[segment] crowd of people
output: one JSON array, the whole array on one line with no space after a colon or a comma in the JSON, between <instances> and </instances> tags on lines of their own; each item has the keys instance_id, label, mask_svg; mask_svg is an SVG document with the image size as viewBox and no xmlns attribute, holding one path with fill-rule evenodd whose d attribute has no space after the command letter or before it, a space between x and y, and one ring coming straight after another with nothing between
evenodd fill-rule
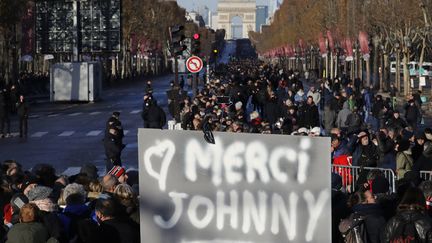
<instances>
[{"instance_id":1,"label":"crowd of people","mask_svg":"<svg viewBox=\"0 0 432 243\"><path fill-rule=\"evenodd\" d=\"M1 163L0 174L1 181L0 190L0 214L3 220L0 229L0 242L15 243L95 242L129 243L140 242L139 231L139 215L137 195L137 186L138 182L137 171L127 171L119 166L115 166L103 177L99 178L97 168L89 163L83 166L78 174L70 176L57 176L52 165L40 164L34 167L29 171L23 169L19 163L9 160Z\"/></svg>"},{"instance_id":2,"label":"crowd of people","mask_svg":"<svg viewBox=\"0 0 432 243\"><path fill-rule=\"evenodd\" d=\"M191 97L181 84L171 83L171 89L167 91L169 114L185 130L196 130L308 136L327 136L331 138L331 159L333 164L357 166L361 169L357 180L348 182L337 173L332 173L332 242L432 242L432 181L422 181L419 171L432 171L432 129L423 126L422 101L420 91L409 96L403 104L396 102L397 89L390 84L388 99L376 93L373 87L363 87L361 80L351 80L345 76L337 79L306 80L300 72L284 70L277 66L254 60L234 61L218 68L224 72L215 72L209 82L204 84L195 97ZM123 148L123 131L119 112L114 112L107 122L104 143L107 159L107 174L98 179L96 167L89 165L83 166L79 174L68 177L57 176L53 167L48 165L39 165L26 172L16 161L5 161L1 168L0 206L4 223L0 230L1 242L139 242L139 214L137 196L137 178L122 168L120 155ZM154 97L151 81L146 83L142 115L145 128L161 129L166 125L167 116ZM373 168L392 169L398 178L395 192L389 190L389 181L382 172ZM354 191L346 191L344 186L349 183L356 185Z\"/></svg>"},{"instance_id":3,"label":"crowd of people","mask_svg":"<svg viewBox=\"0 0 432 243\"><path fill-rule=\"evenodd\" d=\"M408 240L413 237L421 242L432 242L432 222L427 212L432 200L432 183L428 181L421 183L419 171L432 171L432 129L423 126L423 121L421 91L415 92L405 99L403 104L398 103L396 97L398 91L392 83L388 89L388 97L375 93L374 87L364 87L359 79L351 80L345 76L340 78L313 81L305 80L300 72L290 71L258 61L242 60L220 67L223 71L212 77L198 93L197 97L189 97L183 88L172 83L168 95L169 112L183 130L201 130L309 136L326 136L331 137L332 164L339 165L360 167L361 175L355 183L355 191L344 190L347 183L337 174L333 173L333 221L333 242L349 242L351 234L339 227L339 223L350 226L356 220L364 220L366 226L361 229L363 242L413 242ZM389 181L380 170L370 170L371 167L393 170L398 180L396 193L389 192ZM415 227L411 234L404 235L404 229L399 228L407 225Z\"/></svg>"}]
</instances>

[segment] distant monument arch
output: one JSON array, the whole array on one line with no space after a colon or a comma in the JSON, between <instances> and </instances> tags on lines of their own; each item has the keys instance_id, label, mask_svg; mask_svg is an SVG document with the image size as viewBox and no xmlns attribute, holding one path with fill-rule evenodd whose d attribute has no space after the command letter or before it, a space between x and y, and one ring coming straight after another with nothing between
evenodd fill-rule
<instances>
[{"instance_id":1,"label":"distant monument arch","mask_svg":"<svg viewBox=\"0 0 432 243\"><path fill-rule=\"evenodd\" d=\"M256 31L256 0L219 0L218 7L218 29L226 29L226 34L225 38L229 39L248 38L248 31ZM237 23L233 23L233 19L237 18L241 18L241 26ZM240 34L237 30L241 29Z\"/></svg>"}]
</instances>

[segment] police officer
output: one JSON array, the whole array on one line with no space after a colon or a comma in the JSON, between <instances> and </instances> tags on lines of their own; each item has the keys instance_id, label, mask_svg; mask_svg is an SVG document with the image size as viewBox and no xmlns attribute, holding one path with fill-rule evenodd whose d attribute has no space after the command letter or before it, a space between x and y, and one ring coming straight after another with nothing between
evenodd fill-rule
<instances>
[{"instance_id":1,"label":"police officer","mask_svg":"<svg viewBox=\"0 0 432 243\"><path fill-rule=\"evenodd\" d=\"M23 137L23 134L26 138L27 137L28 131L28 120L29 108L27 103L25 100L23 95L21 95L19 96L19 100L16 104L17 112L19 120L19 125L20 137Z\"/></svg>"},{"instance_id":2,"label":"police officer","mask_svg":"<svg viewBox=\"0 0 432 243\"><path fill-rule=\"evenodd\" d=\"M142 117L144 121L144 128L155 128L162 129L163 127L166 123L166 115L162 108L158 106L157 101L153 98L150 96L145 95L144 98Z\"/></svg>"},{"instance_id":3,"label":"police officer","mask_svg":"<svg viewBox=\"0 0 432 243\"><path fill-rule=\"evenodd\" d=\"M122 166L121 159L121 153L123 148L124 148L122 144L119 141L119 136L118 138L119 133L117 129L115 128L109 128L107 136L104 140L104 144L105 152L107 158L106 161L106 168L108 172L113 166L119 165L117 166Z\"/></svg>"}]
</instances>

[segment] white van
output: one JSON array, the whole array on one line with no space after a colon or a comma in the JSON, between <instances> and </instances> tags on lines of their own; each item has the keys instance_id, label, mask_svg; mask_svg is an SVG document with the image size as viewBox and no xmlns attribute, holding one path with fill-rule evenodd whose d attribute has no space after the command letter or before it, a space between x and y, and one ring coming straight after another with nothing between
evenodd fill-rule
<instances>
[{"instance_id":1,"label":"white van","mask_svg":"<svg viewBox=\"0 0 432 243\"><path fill-rule=\"evenodd\" d=\"M417 76L418 74L418 62L415 62L413 61L408 64L408 68L410 73L410 76ZM390 63L390 72L393 74L397 73L396 72L396 62L394 61ZM403 74L403 64L401 61L400 66L400 74Z\"/></svg>"},{"instance_id":2,"label":"white van","mask_svg":"<svg viewBox=\"0 0 432 243\"><path fill-rule=\"evenodd\" d=\"M432 77L432 62L423 62L422 67L419 71L419 73L421 76L425 76Z\"/></svg>"}]
</instances>

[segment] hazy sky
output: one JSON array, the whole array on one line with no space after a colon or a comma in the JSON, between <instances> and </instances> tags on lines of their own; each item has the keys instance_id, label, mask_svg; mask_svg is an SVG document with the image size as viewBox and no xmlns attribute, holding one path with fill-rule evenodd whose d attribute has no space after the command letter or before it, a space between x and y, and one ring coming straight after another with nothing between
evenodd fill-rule
<instances>
[{"instance_id":1,"label":"hazy sky","mask_svg":"<svg viewBox=\"0 0 432 243\"><path fill-rule=\"evenodd\" d=\"M218 0L177 0L178 4L183 7L187 9L188 11L195 10L203 10L206 5L210 10L215 11L217 10L217 4ZM268 5L268 4L270 0L257 0L257 5Z\"/></svg>"}]
</instances>

